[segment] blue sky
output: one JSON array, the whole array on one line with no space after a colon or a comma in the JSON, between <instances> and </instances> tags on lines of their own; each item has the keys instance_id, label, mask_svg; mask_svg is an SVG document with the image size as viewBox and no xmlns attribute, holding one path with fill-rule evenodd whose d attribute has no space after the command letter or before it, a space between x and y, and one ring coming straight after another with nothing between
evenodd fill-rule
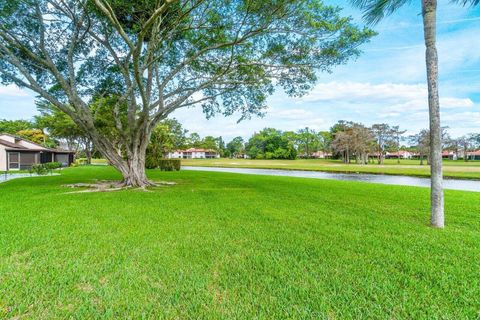
<instances>
[{"instance_id":1,"label":"blue sky","mask_svg":"<svg viewBox=\"0 0 480 320\"><path fill-rule=\"evenodd\" d=\"M247 120L237 124L235 116L226 118L219 116L207 121L199 108L180 110L173 114L188 130L204 135L222 136L228 140L236 136L248 137L254 132L266 127L273 127L284 130L296 130L306 126L318 130L326 130L338 120L342 119L371 124L384 122L400 126L412 133L428 127L428 113L421 10L419 0L411 3L373 28L379 33L370 43L362 47L363 53L357 60L336 68L332 74L320 74L318 83L312 92L302 98L290 98L279 91L268 100L269 109L265 117ZM480 8L466 8L440 0L438 10L438 39L442 125L449 126L452 136L458 136L471 132L480 132L480 43L479 39L480 25ZM11 86L0 87L0 118L13 119L30 119L36 112L34 104L34 94ZM352 16L358 24L362 24L361 13L348 5L346 1L324 1L344 7L344 14Z\"/></svg>"}]
</instances>

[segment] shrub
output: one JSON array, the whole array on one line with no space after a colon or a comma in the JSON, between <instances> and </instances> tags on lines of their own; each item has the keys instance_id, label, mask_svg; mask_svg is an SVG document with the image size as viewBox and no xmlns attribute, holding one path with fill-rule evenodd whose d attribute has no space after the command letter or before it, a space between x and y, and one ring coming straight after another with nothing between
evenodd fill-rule
<instances>
[{"instance_id":1,"label":"shrub","mask_svg":"<svg viewBox=\"0 0 480 320\"><path fill-rule=\"evenodd\" d=\"M179 159L164 159L155 157L151 155L147 155L145 161L145 167L148 169L154 169L158 168L162 171L179 171L181 167L181 160Z\"/></svg>"},{"instance_id":2,"label":"shrub","mask_svg":"<svg viewBox=\"0 0 480 320\"><path fill-rule=\"evenodd\" d=\"M58 162L51 162L49 163L45 163L44 165L47 170L52 170L57 169L62 167L62 163Z\"/></svg>"},{"instance_id":3,"label":"shrub","mask_svg":"<svg viewBox=\"0 0 480 320\"><path fill-rule=\"evenodd\" d=\"M179 171L181 167L181 160L179 159L158 159L158 167L163 171Z\"/></svg>"},{"instance_id":4,"label":"shrub","mask_svg":"<svg viewBox=\"0 0 480 320\"><path fill-rule=\"evenodd\" d=\"M79 158L81 159L76 159L75 162L77 166L86 165L87 163L87 159L83 158Z\"/></svg>"},{"instance_id":5,"label":"shrub","mask_svg":"<svg viewBox=\"0 0 480 320\"><path fill-rule=\"evenodd\" d=\"M49 168L48 170L45 165L41 164L36 164L38 165L33 165L29 170L30 173L34 173L40 175L45 175L49 172Z\"/></svg>"},{"instance_id":6,"label":"shrub","mask_svg":"<svg viewBox=\"0 0 480 320\"><path fill-rule=\"evenodd\" d=\"M156 157L147 154L145 161L145 167L148 169L154 169L159 167L159 159Z\"/></svg>"},{"instance_id":7,"label":"shrub","mask_svg":"<svg viewBox=\"0 0 480 320\"><path fill-rule=\"evenodd\" d=\"M269 160L271 159L275 159L275 154L272 152L265 152L264 158Z\"/></svg>"}]
</instances>

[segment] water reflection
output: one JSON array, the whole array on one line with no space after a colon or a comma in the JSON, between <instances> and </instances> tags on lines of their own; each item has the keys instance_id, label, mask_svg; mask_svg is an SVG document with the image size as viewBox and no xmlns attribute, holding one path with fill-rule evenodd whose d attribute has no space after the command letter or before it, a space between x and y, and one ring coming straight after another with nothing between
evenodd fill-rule
<instances>
[{"instance_id":1,"label":"water reflection","mask_svg":"<svg viewBox=\"0 0 480 320\"><path fill-rule=\"evenodd\" d=\"M393 185L415 186L420 187L430 187L430 178L424 178L394 175L361 174L353 173L338 173L313 171L291 170L267 169L232 168L210 167L199 167L183 166L182 169L187 170L201 171L220 172L277 176L300 177L322 179L326 179L348 181L357 181ZM480 192L480 181L452 179L444 179L444 189Z\"/></svg>"}]
</instances>

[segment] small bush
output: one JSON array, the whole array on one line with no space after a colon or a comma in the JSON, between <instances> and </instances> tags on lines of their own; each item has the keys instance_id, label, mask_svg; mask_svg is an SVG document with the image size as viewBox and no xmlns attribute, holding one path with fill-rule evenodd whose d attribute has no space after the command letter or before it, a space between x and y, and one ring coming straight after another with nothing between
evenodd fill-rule
<instances>
[{"instance_id":1,"label":"small bush","mask_svg":"<svg viewBox=\"0 0 480 320\"><path fill-rule=\"evenodd\" d=\"M179 159L159 159L158 162L158 167L159 167L161 171L179 171L181 167L181 160Z\"/></svg>"},{"instance_id":2,"label":"small bush","mask_svg":"<svg viewBox=\"0 0 480 320\"><path fill-rule=\"evenodd\" d=\"M34 173L38 175L45 175L49 172L49 168L48 170L45 165L41 164L37 164L39 165L33 165L29 170L29 171L31 174Z\"/></svg>"},{"instance_id":3,"label":"small bush","mask_svg":"<svg viewBox=\"0 0 480 320\"><path fill-rule=\"evenodd\" d=\"M145 161L145 167L148 169L154 169L159 167L159 159L153 156L149 155L147 155Z\"/></svg>"},{"instance_id":4,"label":"small bush","mask_svg":"<svg viewBox=\"0 0 480 320\"><path fill-rule=\"evenodd\" d=\"M51 162L49 163L45 163L44 165L47 170L52 170L57 169L62 167L62 163L58 162Z\"/></svg>"},{"instance_id":5,"label":"small bush","mask_svg":"<svg viewBox=\"0 0 480 320\"><path fill-rule=\"evenodd\" d=\"M158 168L162 171L179 171L181 167L181 160L179 159L167 159L157 158L153 156L149 155L147 155L145 161L145 167L148 169L154 169Z\"/></svg>"},{"instance_id":6,"label":"small bush","mask_svg":"<svg viewBox=\"0 0 480 320\"><path fill-rule=\"evenodd\" d=\"M88 165L87 164L87 159L83 158L79 158L81 159L76 159L75 162L76 166Z\"/></svg>"}]
</instances>

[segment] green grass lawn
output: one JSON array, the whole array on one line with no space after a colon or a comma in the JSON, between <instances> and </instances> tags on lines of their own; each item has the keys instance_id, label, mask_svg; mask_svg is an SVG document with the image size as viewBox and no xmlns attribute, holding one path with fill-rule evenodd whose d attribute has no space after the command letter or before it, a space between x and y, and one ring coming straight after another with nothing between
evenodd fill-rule
<instances>
[{"instance_id":1,"label":"green grass lawn","mask_svg":"<svg viewBox=\"0 0 480 320\"><path fill-rule=\"evenodd\" d=\"M0 318L31 319L140 319L361 319L471 319L480 317L480 193L446 191L446 230L429 229L428 189L352 182L205 172L148 172L153 180L177 181L177 185L157 188L148 192L133 190L105 193L70 193L62 184L120 177L111 167L80 167L63 170L60 176L19 179L0 184Z\"/></svg>"},{"instance_id":2,"label":"green grass lawn","mask_svg":"<svg viewBox=\"0 0 480 320\"><path fill-rule=\"evenodd\" d=\"M386 160L384 165L370 164L366 165L350 164L344 164L339 160L324 159L272 160L227 159L224 158L220 159L182 159L182 165L189 166L203 166L226 167L261 168L296 170L307 170L333 172L351 172L381 174L420 176L430 176L430 168L426 165L419 165L419 160L401 160L401 164L397 164L397 160ZM459 161L447 161L444 161L444 177L449 178L474 179L480 179L480 161L471 161L467 162Z\"/></svg>"}]
</instances>

